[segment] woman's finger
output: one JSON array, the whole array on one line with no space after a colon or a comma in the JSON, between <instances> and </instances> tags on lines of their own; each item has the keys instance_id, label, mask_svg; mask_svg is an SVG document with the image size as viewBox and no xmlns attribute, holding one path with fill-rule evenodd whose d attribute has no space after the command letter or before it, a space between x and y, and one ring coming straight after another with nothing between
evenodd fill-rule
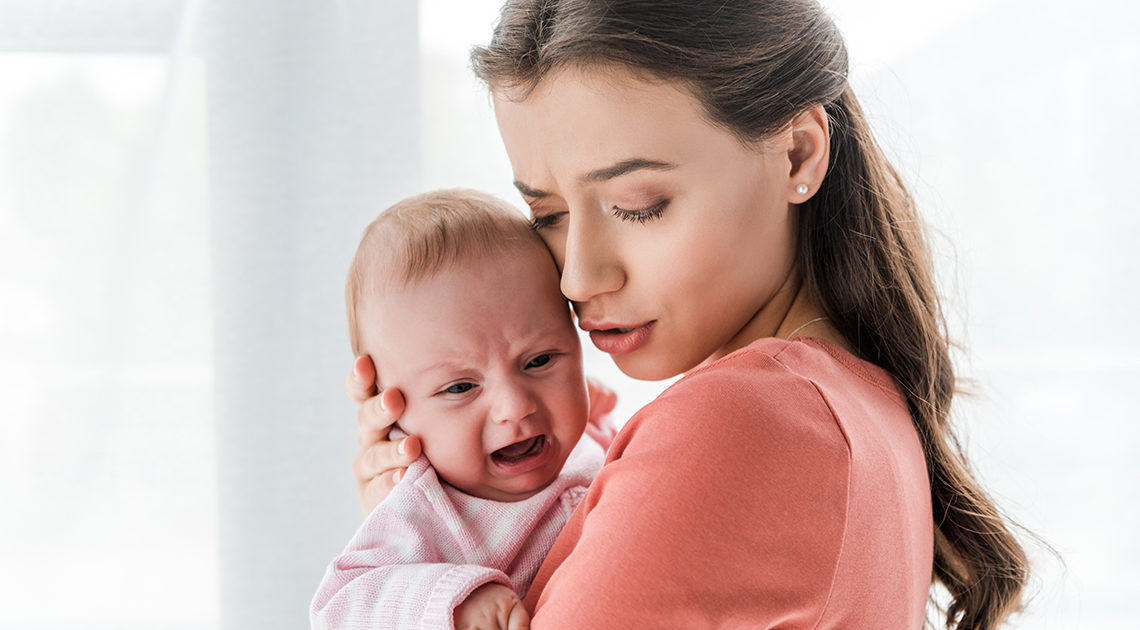
<instances>
[{"instance_id":1,"label":"woman's finger","mask_svg":"<svg viewBox=\"0 0 1140 630\"><path fill-rule=\"evenodd\" d=\"M358 428L358 444L362 448L377 442L386 441L392 425L397 422L404 412L405 402L402 394L398 389L390 388L380 394L367 399L360 403L357 414Z\"/></svg>"},{"instance_id":2,"label":"woman's finger","mask_svg":"<svg viewBox=\"0 0 1140 630\"><path fill-rule=\"evenodd\" d=\"M421 451L421 445L417 436L410 436L400 440L379 442L362 449L353 463L353 472L357 483L363 510L366 515L381 501L387 497L409 465L418 457Z\"/></svg>"},{"instance_id":3,"label":"woman's finger","mask_svg":"<svg viewBox=\"0 0 1140 630\"><path fill-rule=\"evenodd\" d=\"M420 455L421 445L418 437L410 436L396 441L382 441L362 448L354 461L354 476L361 482L369 482L374 478L408 466Z\"/></svg>"},{"instance_id":4,"label":"woman's finger","mask_svg":"<svg viewBox=\"0 0 1140 630\"><path fill-rule=\"evenodd\" d=\"M360 497L362 509L365 516L371 513L376 506L391 493L404 471L403 469L397 469L389 474L381 475L373 478L366 483L360 486Z\"/></svg>"},{"instance_id":5,"label":"woman's finger","mask_svg":"<svg viewBox=\"0 0 1140 630\"><path fill-rule=\"evenodd\" d=\"M346 379L345 390L350 399L359 404L376 395L377 389L375 382L375 368L370 356L364 355L356 358Z\"/></svg>"}]
</instances>

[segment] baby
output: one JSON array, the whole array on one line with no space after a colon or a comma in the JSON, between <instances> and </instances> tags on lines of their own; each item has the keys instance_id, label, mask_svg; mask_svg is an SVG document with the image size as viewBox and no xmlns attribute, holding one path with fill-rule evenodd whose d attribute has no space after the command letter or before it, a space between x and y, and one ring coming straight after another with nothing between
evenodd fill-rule
<instances>
[{"instance_id":1,"label":"baby","mask_svg":"<svg viewBox=\"0 0 1140 630\"><path fill-rule=\"evenodd\" d=\"M346 289L350 333L354 355L370 354L376 365L378 387L400 389L407 404L398 428L421 439L424 454L411 465L393 492L369 515L343 552L329 567L311 605L312 627L449 628L470 624L509 627L528 617L517 599L523 597L546 554L600 466L611 432L591 430L580 443L590 411L578 340L552 257L522 215L494 197L469 190L448 190L408 198L384 212L367 228L350 268Z\"/></svg>"}]
</instances>

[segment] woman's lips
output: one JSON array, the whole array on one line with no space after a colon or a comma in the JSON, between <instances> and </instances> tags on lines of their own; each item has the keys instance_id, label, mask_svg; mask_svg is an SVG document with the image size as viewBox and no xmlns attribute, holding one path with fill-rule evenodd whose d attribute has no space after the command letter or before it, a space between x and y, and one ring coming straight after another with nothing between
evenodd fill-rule
<instances>
[{"instance_id":1,"label":"woman's lips","mask_svg":"<svg viewBox=\"0 0 1140 630\"><path fill-rule=\"evenodd\" d=\"M608 354L615 355L632 353L642 347L648 339L655 322L653 321L634 327L589 327L589 333L591 340L598 349Z\"/></svg>"}]
</instances>

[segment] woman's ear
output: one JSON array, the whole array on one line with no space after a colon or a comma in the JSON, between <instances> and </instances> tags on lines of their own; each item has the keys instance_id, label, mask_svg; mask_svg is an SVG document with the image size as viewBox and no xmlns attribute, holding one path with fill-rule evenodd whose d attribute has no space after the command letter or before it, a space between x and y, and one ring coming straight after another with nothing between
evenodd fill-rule
<instances>
[{"instance_id":1,"label":"woman's ear","mask_svg":"<svg viewBox=\"0 0 1140 630\"><path fill-rule=\"evenodd\" d=\"M788 150L788 157L790 164L789 182L787 194L789 203L800 204L811 198L819 188L827 171L830 150L828 116L821 105L802 112L793 119L790 125L791 140Z\"/></svg>"}]
</instances>

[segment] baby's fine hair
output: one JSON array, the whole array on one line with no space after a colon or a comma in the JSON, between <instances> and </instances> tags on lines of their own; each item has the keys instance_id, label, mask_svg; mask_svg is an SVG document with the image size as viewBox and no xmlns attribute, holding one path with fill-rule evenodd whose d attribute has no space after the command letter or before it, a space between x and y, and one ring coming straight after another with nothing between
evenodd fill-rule
<instances>
[{"instance_id":1,"label":"baby's fine hair","mask_svg":"<svg viewBox=\"0 0 1140 630\"><path fill-rule=\"evenodd\" d=\"M358 310L364 297L380 295L385 288L403 286L429 278L453 265L489 258L529 247L543 247L541 240L521 212L494 196L471 189L445 189L409 197L384 210L366 229L349 268L346 284L346 302L350 340L355 357L363 354L358 319Z\"/></svg>"}]
</instances>

